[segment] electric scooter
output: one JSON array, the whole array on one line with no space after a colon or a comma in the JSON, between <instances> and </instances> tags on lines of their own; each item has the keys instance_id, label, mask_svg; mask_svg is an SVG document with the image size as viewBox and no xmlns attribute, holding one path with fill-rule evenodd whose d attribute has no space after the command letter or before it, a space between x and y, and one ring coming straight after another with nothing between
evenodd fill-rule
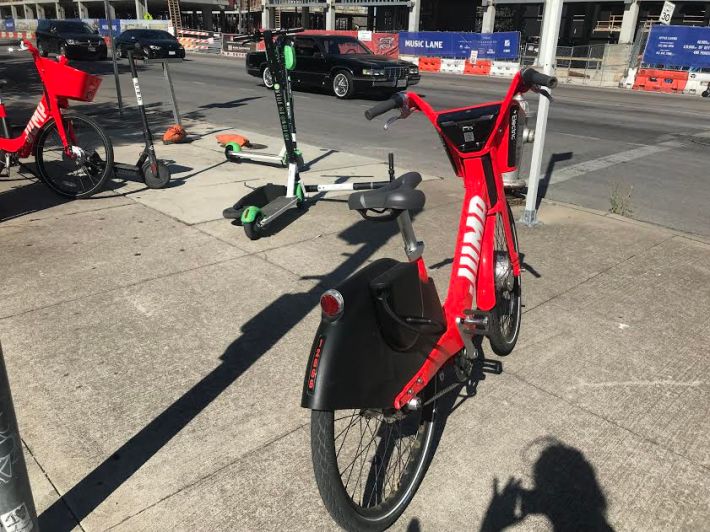
<instances>
[{"instance_id":1,"label":"electric scooter","mask_svg":"<svg viewBox=\"0 0 710 532\"><path fill-rule=\"evenodd\" d=\"M228 219L234 219L237 225L242 225L246 235L251 241L265 236L267 226L290 210L302 207L306 199L306 193L337 191L372 190L388 184L389 181L303 185L299 171L303 164L302 155L297 147L294 108L289 70L294 69L296 60L292 36L305 30L301 28L257 31L247 40L259 42L263 37L268 67L272 75L274 93L283 136L288 172L287 185L267 184L256 188L242 198L231 207L223 210L223 216ZM235 143L227 143L224 153L229 160L238 160L239 146ZM394 172L392 155L390 154L389 163L391 176Z\"/></svg>"},{"instance_id":2,"label":"electric scooter","mask_svg":"<svg viewBox=\"0 0 710 532\"><path fill-rule=\"evenodd\" d=\"M127 53L135 93L142 124L145 147L139 156L137 163L133 165L120 163L113 164L115 174L126 173L143 180L147 187L153 189L162 189L170 182L171 173L167 165L156 157L154 145L144 105L134 58L134 51L129 49ZM136 50L140 49L140 44L136 44Z\"/></svg>"}]
</instances>

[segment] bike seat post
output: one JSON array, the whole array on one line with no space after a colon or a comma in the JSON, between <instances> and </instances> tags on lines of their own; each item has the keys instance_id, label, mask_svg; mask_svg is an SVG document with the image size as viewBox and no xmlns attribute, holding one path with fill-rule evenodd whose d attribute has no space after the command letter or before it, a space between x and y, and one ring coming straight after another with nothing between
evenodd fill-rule
<instances>
[{"instance_id":1,"label":"bike seat post","mask_svg":"<svg viewBox=\"0 0 710 532\"><path fill-rule=\"evenodd\" d=\"M411 263L417 260L423 255L424 243L417 240L414 230L410 214L408 210L403 210L397 218L397 222L404 241L404 249L408 259Z\"/></svg>"}]
</instances>

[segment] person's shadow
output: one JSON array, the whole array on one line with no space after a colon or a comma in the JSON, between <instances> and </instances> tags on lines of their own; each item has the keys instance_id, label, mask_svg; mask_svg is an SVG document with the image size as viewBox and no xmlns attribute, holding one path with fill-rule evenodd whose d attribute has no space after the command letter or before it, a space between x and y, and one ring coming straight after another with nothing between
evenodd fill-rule
<instances>
[{"instance_id":1,"label":"person's shadow","mask_svg":"<svg viewBox=\"0 0 710 532\"><path fill-rule=\"evenodd\" d=\"M555 439L547 438L534 442L531 446L542 443L543 447L533 467L533 476L534 486L531 491L521 486L522 481L511 477L503 488L499 489L498 478L494 479L492 497L480 528L481 532L501 531L524 520L529 515L542 515L547 516L555 532L578 531L614 531L606 517L608 504L602 488L598 483L594 467L585 457L582 452Z\"/></svg>"}]
</instances>

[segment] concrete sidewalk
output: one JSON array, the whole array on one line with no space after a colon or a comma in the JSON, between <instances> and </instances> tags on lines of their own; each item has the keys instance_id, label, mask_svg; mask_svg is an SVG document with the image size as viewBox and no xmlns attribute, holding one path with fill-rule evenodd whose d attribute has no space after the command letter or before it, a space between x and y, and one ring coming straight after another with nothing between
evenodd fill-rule
<instances>
[{"instance_id":1,"label":"concrete sidewalk","mask_svg":"<svg viewBox=\"0 0 710 532\"><path fill-rule=\"evenodd\" d=\"M319 316L317 302L320 292L379 256L403 257L395 224L366 224L336 197L318 203L274 236L252 243L220 213L256 183L283 181L284 169L226 163L212 136L221 127L191 125L190 132L203 137L186 146L157 146L159 157L174 160L175 186L156 192L136 183L122 183L99 198L63 204L39 183L0 180L0 276L0 330L43 530L109 530L296 530L335 529L318 496L311 469L307 412L299 407L303 371ZM618 530L700 530L710 519L709 385L710 242L611 215L545 202L539 212L543 226L518 229L525 261L523 330L517 349L504 362L504 374L489 377L449 415L439 448L421 488L395 530L478 530L484 521L494 529L545 530L571 521L585 529L599 528L605 521ZM416 216L417 233L427 243L427 259L439 289L447 286L461 195L459 179L429 179L420 186L427 193L427 208ZM386 164L367 158L303 145L306 161L314 161L305 180L386 179ZM519 523L505 522L504 497L493 497L496 481L501 491L511 476L529 493L528 516ZM117 131L117 160L132 162L140 149L128 131ZM277 141L252 135L252 141L274 145Z\"/></svg>"}]
</instances>

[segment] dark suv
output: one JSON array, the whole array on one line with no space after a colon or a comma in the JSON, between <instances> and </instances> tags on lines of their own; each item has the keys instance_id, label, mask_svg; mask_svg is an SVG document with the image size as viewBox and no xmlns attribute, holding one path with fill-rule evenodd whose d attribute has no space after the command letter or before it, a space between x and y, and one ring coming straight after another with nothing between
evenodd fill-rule
<instances>
[{"instance_id":1,"label":"dark suv","mask_svg":"<svg viewBox=\"0 0 710 532\"><path fill-rule=\"evenodd\" d=\"M37 47L44 58L50 53L54 53L74 58L103 60L107 57L107 46L98 32L82 21L76 20L39 20L36 32Z\"/></svg>"}]
</instances>

